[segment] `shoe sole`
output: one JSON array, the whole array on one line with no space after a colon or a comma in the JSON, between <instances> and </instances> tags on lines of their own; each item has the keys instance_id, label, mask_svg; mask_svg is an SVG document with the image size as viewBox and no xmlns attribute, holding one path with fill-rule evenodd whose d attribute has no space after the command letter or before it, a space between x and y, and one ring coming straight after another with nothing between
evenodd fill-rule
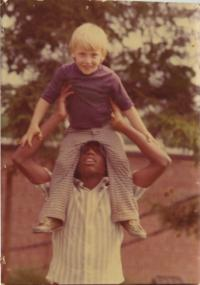
<instances>
[{"instance_id":1,"label":"shoe sole","mask_svg":"<svg viewBox=\"0 0 200 285\"><path fill-rule=\"evenodd\" d=\"M143 236L131 233L128 232L131 236L136 237L143 239L146 239L147 237L148 236Z\"/></svg>"},{"instance_id":2,"label":"shoe sole","mask_svg":"<svg viewBox=\"0 0 200 285\"><path fill-rule=\"evenodd\" d=\"M147 238L147 234L144 234L144 235L134 232L131 231L127 229L125 229L129 234L130 235L136 237L143 238L141 239L146 239Z\"/></svg>"},{"instance_id":3,"label":"shoe sole","mask_svg":"<svg viewBox=\"0 0 200 285\"><path fill-rule=\"evenodd\" d=\"M64 227L62 226L61 226L57 228L52 230L46 230L34 229L33 227L32 232L35 233L52 233L60 230Z\"/></svg>"}]
</instances>

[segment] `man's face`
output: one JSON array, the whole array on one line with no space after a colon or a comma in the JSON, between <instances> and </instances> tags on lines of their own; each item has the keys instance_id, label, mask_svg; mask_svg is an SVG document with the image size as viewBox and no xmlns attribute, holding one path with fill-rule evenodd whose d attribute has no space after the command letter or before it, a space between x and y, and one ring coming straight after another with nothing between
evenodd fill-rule
<instances>
[{"instance_id":1,"label":"man's face","mask_svg":"<svg viewBox=\"0 0 200 285\"><path fill-rule=\"evenodd\" d=\"M87 50L81 47L77 47L73 53L72 54L73 58L79 69L83 74L88 75L89 75L96 71L98 67L101 63L103 59L103 57L102 53L99 49L95 50Z\"/></svg>"},{"instance_id":2,"label":"man's face","mask_svg":"<svg viewBox=\"0 0 200 285\"><path fill-rule=\"evenodd\" d=\"M79 163L77 168L80 179L81 178L89 177L93 176L103 178L106 174L106 167L105 152L102 146L97 142L89 142L81 147Z\"/></svg>"}]
</instances>

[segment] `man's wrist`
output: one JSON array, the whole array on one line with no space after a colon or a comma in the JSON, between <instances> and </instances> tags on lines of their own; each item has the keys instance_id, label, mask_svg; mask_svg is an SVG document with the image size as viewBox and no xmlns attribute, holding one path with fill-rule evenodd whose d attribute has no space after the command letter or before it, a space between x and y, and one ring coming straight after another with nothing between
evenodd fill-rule
<instances>
[{"instance_id":1,"label":"man's wrist","mask_svg":"<svg viewBox=\"0 0 200 285\"><path fill-rule=\"evenodd\" d=\"M56 119L59 121L64 121L66 119L67 115L61 112L57 112L53 113L53 115L55 118Z\"/></svg>"},{"instance_id":2,"label":"man's wrist","mask_svg":"<svg viewBox=\"0 0 200 285\"><path fill-rule=\"evenodd\" d=\"M35 121L31 121L29 129L30 128L38 128L39 127L39 123Z\"/></svg>"}]
</instances>

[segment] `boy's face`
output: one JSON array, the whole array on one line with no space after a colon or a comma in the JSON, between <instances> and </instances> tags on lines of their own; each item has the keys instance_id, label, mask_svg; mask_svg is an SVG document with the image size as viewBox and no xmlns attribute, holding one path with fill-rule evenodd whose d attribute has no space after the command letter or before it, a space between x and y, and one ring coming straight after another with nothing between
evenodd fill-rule
<instances>
[{"instance_id":1,"label":"boy's face","mask_svg":"<svg viewBox=\"0 0 200 285\"><path fill-rule=\"evenodd\" d=\"M79 69L83 74L88 75L89 75L96 71L98 67L101 63L103 60L103 55L101 50L99 49L93 50L95 49L88 50L84 48L79 47L78 46L72 54L72 56Z\"/></svg>"}]
</instances>

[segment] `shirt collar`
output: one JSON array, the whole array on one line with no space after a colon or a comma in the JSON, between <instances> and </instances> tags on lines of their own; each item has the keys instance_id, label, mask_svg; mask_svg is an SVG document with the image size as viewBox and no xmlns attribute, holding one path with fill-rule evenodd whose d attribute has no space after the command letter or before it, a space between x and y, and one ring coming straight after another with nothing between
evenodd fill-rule
<instances>
[{"instance_id":1,"label":"shirt collar","mask_svg":"<svg viewBox=\"0 0 200 285\"><path fill-rule=\"evenodd\" d=\"M92 189L89 189L92 191L94 189L98 189L100 191L108 187L109 185L109 179L106 175L106 177L103 177L99 183ZM80 180L76 178L74 178L74 184L76 188L80 191L82 189L87 189L87 187L85 187L83 182Z\"/></svg>"}]
</instances>

